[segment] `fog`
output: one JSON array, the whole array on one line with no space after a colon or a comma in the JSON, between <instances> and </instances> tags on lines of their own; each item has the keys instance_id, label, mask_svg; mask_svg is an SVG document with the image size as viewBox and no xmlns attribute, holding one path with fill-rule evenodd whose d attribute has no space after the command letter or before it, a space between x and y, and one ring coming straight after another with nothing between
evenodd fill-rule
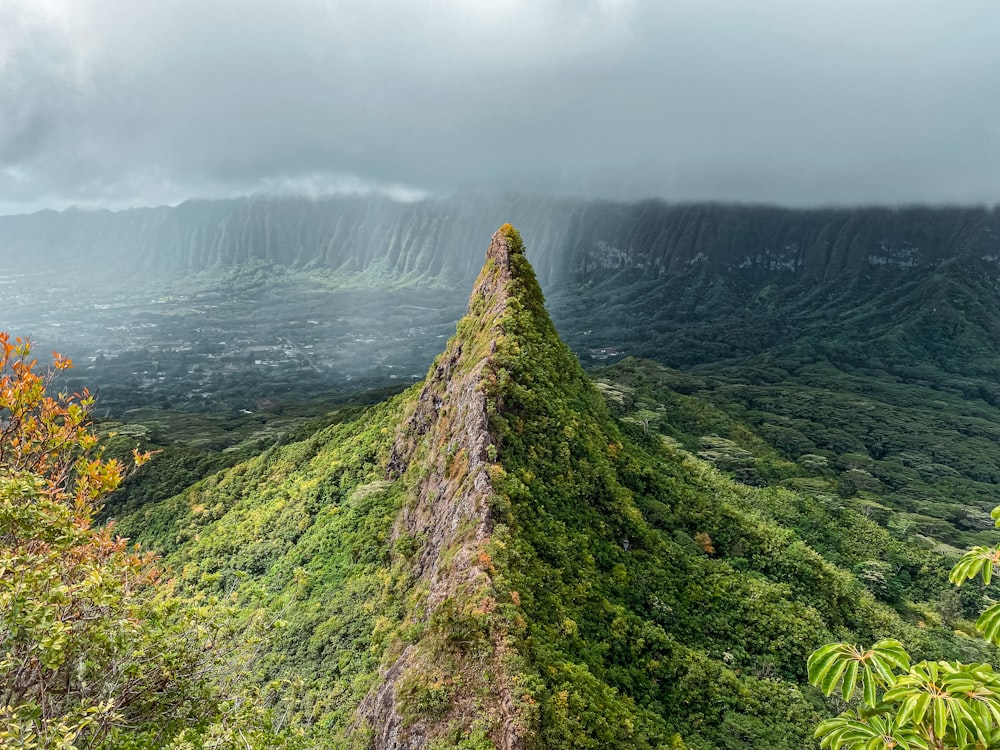
<instances>
[{"instance_id":1,"label":"fog","mask_svg":"<svg viewBox=\"0 0 1000 750\"><path fill-rule=\"evenodd\" d=\"M682 2L631 0L448 0L431 4L397 0L331 1L162 0L154 3L101 0L0 0L0 213L75 206L116 208L258 192L285 193L383 192L405 199L474 189L600 197L771 202L793 205L923 202L997 202L1000 197L1000 104L992 89L1000 74L1000 5L974 0L793 1L693 0Z\"/></svg>"}]
</instances>

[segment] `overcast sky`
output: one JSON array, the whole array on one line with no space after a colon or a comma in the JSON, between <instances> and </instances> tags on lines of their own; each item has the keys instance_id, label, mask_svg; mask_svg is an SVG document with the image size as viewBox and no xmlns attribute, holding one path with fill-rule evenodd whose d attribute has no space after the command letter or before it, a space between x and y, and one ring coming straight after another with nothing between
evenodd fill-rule
<instances>
[{"instance_id":1,"label":"overcast sky","mask_svg":"<svg viewBox=\"0 0 1000 750\"><path fill-rule=\"evenodd\" d=\"M401 197L485 189L627 198L706 199L786 203L1000 202L1000 2L988 0L441 0L0 0L0 213L50 207L147 205L252 192L382 190Z\"/></svg>"}]
</instances>

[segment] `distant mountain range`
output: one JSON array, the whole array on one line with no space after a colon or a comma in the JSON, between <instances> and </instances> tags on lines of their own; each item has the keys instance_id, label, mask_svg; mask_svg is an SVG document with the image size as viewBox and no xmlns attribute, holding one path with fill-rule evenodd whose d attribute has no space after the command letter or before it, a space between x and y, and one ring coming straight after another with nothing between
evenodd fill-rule
<instances>
[{"instance_id":1,"label":"distant mountain range","mask_svg":"<svg viewBox=\"0 0 1000 750\"><path fill-rule=\"evenodd\" d=\"M0 217L0 260L7 269L37 268L39 264L98 275L110 267L119 275L158 273L177 277L207 269L231 267L254 257L287 266L357 273L375 270L395 282L467 287L478 271L477 240L507 220L521 226L544 288L630 268L649 278L674 275L702 265L728 272L747 272L757 276L787 272L826 280L847 270L922 267L958 256L1000 262L1000 211L980 208L875 208L796 210L771 207L710 204L671 205L656 201L629 204L520 196L475 195L402 203L376 196L322 199L252 197L243 199L186 202L176 207L139 208L115 212L75 210Z\"/></svg>"}]
</instances>

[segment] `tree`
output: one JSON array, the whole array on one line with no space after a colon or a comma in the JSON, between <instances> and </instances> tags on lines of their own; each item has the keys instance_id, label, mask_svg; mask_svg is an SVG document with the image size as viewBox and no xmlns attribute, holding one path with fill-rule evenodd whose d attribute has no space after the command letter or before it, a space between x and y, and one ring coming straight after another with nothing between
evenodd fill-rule
<instances>
[{"instance_id":1,"label":"tree","mask_svg":"<svg viewBox=\"0 0 1000 750\"><path fill-rule=\"evenodd\" d=\"M53 366L40 375L29 342L0 331L0 748L91 748L113 746L163 746L177 733L200 724L211 704L205 677L206 654L211 650L212 632L179 613L181 604L160 587L153 557L115 535L113 525L94 526L94 518L103 498L120 484L126 469L118 460L106 460L87 419L93 400L89 393L49 395L55 376L73 363L55 354ZM151 456L133 451L135 468Z\"/></svg>"},{"instance_id":2,"label":"tree","mask_svg":"<svg viewBox=\"0 0 1000 750\"><path fill-rule=\"evenodd\" d=\"M808 679L828 696L839 688L844 702L859 696L854 707L820 724L815 733L823 748L840 749L891 750L895 748L929 750L975 750L1000 747L1000 676L989 664L936 661L925 661L913 664L902 644L895 640L884 640L867 649L844 643L826 645L814 652L808 660ZM995 564L1000 563L1000 545L993 547L980 546L968 551L953 568L949 579L956 585L980 576L985 584L990 584ZM977 630L992 644L1000 646L1000 604L994 604L982 613L976 623ZM999 506L991 514L1000 527Z\"/></svg>"}]
</instances>

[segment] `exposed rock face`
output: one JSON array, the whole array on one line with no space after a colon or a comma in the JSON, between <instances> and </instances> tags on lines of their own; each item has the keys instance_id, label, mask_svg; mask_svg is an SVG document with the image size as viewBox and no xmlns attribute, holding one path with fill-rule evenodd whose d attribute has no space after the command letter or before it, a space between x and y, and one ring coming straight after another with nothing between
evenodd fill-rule
<instances>
[{"instance_id":1,"label":"exposed rock face","mask_svg":"<svg viewBox=\"0 0 1000 750\"><path fill-rule=\"evenodd\" d=\"M510 301L510 254L514 248L502 229L493 235L483 270L472 293L467 317L429 374L413 412L395 438L389 469L390 477L414 483L412 494L396 523L393 536L419 540L422 545L412 558L413 572L423 595L418 616L428 622L445 602L480 600L489 607L491 583L488 559L483 549L492 531L491 500L495 492L489 475L497 457L497 448L489 430L490 399L487 384L495 369L492 357L496 339L504 335L499 323ZM502 659L505 646L503 633L490 633L489 678L482 663L456 666L459 673L468 669L467 681L482 681L477 699L468 694L456 696L448 716L435 723L424 718L408 722L399 704L401 684L408 672L417 675L429 674L427 660L434 657L433 647L422 642L406 646L359 708L359 713L373 731L375 750L415 750L422 747L453 716L467 722L476 716L489 716L495 726L490 737L500 750L518 750L524 746L523 731L504 681Z\"/></svg>"},{"instance_id":2,"label":"exposed rock face","mask_svg":"<svg viewBox=\"0 0 1000 750\"><path fill-rule=\"evenodd\" d=\"M975 208L878 208L794 210L774 207L707 204L669 205L654 201L632 204L593 203L583 207L571 228L576 273L585 276L601 269L636 269L648 276L673 275L701 265L717 273L748 272L757 277L785 273L828 279L846 271L882 267L906 269L936 264L948 258L968 256L996 260L1000 255L1000 211Z\"/></svg>"}]
</instances>

